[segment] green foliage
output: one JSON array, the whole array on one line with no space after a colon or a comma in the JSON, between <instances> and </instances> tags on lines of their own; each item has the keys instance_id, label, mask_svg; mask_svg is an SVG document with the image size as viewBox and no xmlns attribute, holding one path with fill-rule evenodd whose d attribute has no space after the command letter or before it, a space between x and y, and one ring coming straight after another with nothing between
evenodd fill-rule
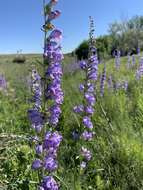
<instances>
[{"instance_id":1,"label":"green foliage","mask_svg":"<svg viewBox=\"0 0 143 190\"><path fill-rule=\"evenodd\" d=\"M75 51L75 54L78 56L76 57L80 60L89 58L88 57L88 49L89 49L88 45L88 41L83 41L78 47Z\"/></svg>"},{"instance_id":2,"label":"green foliage","mask_svg":"<svg viewBox=\"0 0 143 190\"><path fill-rule=\"evenodd\" d=\"M96 38L96 45L98 53L98 55L100 59L112 57L114 49L120 49L121 51L121 55L123 56L128 54L128 52L136 54L137 53L137 49L139 46L142 51L143 49L143 16L136 16L128 20L124 20L120 22L114 22L109 25L109 30L108 28L109 34L107 35L100 36ZM83 59L87 59L88 51L88 40L84 40L76 49L75 52L79 60Z\"/></svg>"}]
</instances>

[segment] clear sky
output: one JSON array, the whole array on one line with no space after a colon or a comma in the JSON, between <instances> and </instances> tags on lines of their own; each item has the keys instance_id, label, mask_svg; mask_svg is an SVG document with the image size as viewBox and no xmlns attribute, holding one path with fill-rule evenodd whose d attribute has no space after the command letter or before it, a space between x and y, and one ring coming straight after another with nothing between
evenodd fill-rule
<instances>
[{"instance_id":1,"label":"clear sky","mask_svg":"<svg viewBox=\"0 0 143 190\"><path fill-rule=\"evenodd\" d=\"M88 38L89 19L87 18L91 15L94 19L96 24L96 35L98 36L107 33L109 23L120 20L125 18L129 18L135 15L143 15L143 0L80 0L59 0L59 4L55 7L58 8L62 11L62 16L55 21L55 25L59 28L63 30L64 36L62 44L64 52L68 52L74 49L83 40ZM42 0L1 0L0 3L0 54L7 53L16 53L17 50L22 49L24 53L39 53L43 51L43 34L40 28L43 24L42 11Z\"/></svg>"}]
</instances>

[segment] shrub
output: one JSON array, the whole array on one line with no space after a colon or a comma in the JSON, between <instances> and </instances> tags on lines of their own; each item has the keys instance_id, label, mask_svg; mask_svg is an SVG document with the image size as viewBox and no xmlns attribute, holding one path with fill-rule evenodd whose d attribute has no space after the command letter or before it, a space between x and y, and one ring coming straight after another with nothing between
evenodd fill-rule
<instances>
[{"instance_id":1,"label":"shrub","mask_svg":"<svg viewBox=\"0 0 143 190\"><path fill-rule=\"evenodd\" d=\"M14 63L25 63L26 59L27 58L23 55L16 55L13 60Z\"/></svg>"}]
</instances>

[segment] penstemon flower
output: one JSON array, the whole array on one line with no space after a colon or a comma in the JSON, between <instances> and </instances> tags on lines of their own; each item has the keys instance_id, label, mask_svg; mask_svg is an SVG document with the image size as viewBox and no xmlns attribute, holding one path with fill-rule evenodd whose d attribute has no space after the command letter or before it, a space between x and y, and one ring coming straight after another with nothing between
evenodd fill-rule
<instances>
[{"instance_id":1,"label":"penstemon flower","mask_svg":"<svg viewBox=\"0 0 143 190\"><path fill-rule=\"evenodd\" d=\"M139 80L143 75L143 57L140 58L140 63L139 67L136 72L136 79Z\"/></svg>"},{"instance_id":2,"label":"penstemon flower","mask_svg":"<svg viewBox=\"0 0 143 190\"><path fill-rule=\"evenodd\" d=\"M33 101L33 106L28 112L28 116L31 123L31 127L38 133L41 132L41 131L43 127L43 122L44 122L41 110L41 99L42 95L41 82L41 78L37 71L34 68L32 71L32 88L33 96L32 103Z\"/></svg>"},{"instance_id":3,"label":"penstemon flower","mask_svg":"<svg viewBox=\"0 0 143 190\"><path fill-rule=\"evenodd\" d=\"M118 81L114 83L114 90L116 91L122 89L122 90L127 91L128 87L128 81Z\"/></svg>"},{"instance_id":4,"label":"penstemon flower","mask_svg":"<svg viewBox=\"0 0 143 190\"><path fill-rule=\"evenodd\" d=\"M82 117L82 125L83 127L80 132L80 138L81 138L83 142L90 141L92 140L95 134L93 131L94 126L93 125L92 120L92 116L94 113L95 112L94 107L96 102L95 89L95 81L97 81L98 77L98 64L97 51L94 45L93 32L94 34L94 25L93 20L90 16L90 32L89 51L89 55L88 60L84 60L80 61L80 67L85 73L86 77L83 84L80 84L79 89L82 94L83 94L84 102L83 100L83 105L79 105L74 107L74 112L81 115ZM82 169L86 168L87 164L91 159L92 158L92 154L90 150L89 150L83 145L81 148L80 152L81 160L82 160L80 165L81 169Z\"/></svg>"},{"instance_id":5,"label":"penstemon flower","mask_svg":"<svg viewBox=\"0 0 143 190\"><path fill-rule=\"evenodd\" d=\"M141 50L139 45L138 47L137 50L137 55L140 57Z\"/></svg>"},{"instance_id":6,"label":"penstemon flower","mask_svg":"<svg viewBox=\"0 0 143 190\"><path fill-rule=\"evenodd\" d=\"M57 10L53 10L54 5L59 1L57 0L52 0L45 6L45 0L43 0L44 8L44 17L45 23L43 26L43 30L45 34L44 44L43 65L44 71L44 75L42 78L35 69L32 71L32 75L33 83L32 81L33 98L34 106L28 112L29 120L30 118L32 128L34 128L36 132L36 136L34 138L35 146L35 150L36 158L32 164L32 169L38 170L40 183L39 186L39 190L58 190L59 186L52 175L55 170L57 170L58 166L57 155L58 157L58 149L62 140L62 135L56 130L61 112L61 106L64 97L63 92L61 86L61 79L63 74L61 62L63 58L63 55L61 49L60 42L62 38L62 32L54 27L51 22L53 20L60 16L61 12ZM41 78L43 79L43 83L41 82ZM50 29L51 33L49 34ZM41 83L43 84L41 87Z\"/></svg>"}]
</instances>

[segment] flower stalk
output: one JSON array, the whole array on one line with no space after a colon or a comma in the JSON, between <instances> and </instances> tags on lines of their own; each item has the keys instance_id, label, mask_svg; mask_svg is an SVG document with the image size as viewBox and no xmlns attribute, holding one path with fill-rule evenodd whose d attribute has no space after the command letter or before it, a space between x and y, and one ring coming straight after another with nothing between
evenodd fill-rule
<instances>
[{"instance_id":1,"label":"flower stalk","mask_svg":"<svg viewBox=\"0 0 143 190\"><path fill-rule=\"evenodd\" d=\"M58 149L62 140L62 136L58 130L57 132L57 126L59 122L59 118L61 113L61 105L63 101L63 94L61 86L61 81L63 73L62 72L62 67L61 63L63 56L61 49L60 42L62 38L62 32L53 25L52 21L60 16L61 12L53 9L58 0L51 0L46 4L46 0L43 0L44 18L44 24L42 29L44 33L44 43L43 66L43 77L40 77L37 71L33 71L33 87L34 107L28 111L28 115L32 126L35 130L36 134L35 139L36 137L35 146L35 154L36 158L33 162L32 169L38 171L39 183L38 190L59 190L59 184L55 181L53 173L58 169L58 163L57 159L58 153Z\"/></svg>"},{"instance_id":2,"label":"flower stalk","mask_svg":"<svg viewBox=\"0 0 143 190\"><path fill-rule=\"evenodd\" d=\"M93 128L92 117L95 111L94 108L96 102L95 85L95 81L97 81L98 75L98 64L97 51L95 47L94 32L94 23L92 18L90 16L90 24L89 43L89 49L88 60L82 60L80 63L80 68L84 71L85 75L84 83L80 85L79 89L83 96L83 104L74 107L74 112L81 115L82 121L82 127L79 132L80 134L80 138L82 141L83 146L81 147L80 154L80 158L81 162L80 165L80 169L82 170L86 168L88 163L92 158L92 154L90 150L86 147L86 142L91 141L93 138L95 134L93 130Z\"/></svg>"}]
</instances>

